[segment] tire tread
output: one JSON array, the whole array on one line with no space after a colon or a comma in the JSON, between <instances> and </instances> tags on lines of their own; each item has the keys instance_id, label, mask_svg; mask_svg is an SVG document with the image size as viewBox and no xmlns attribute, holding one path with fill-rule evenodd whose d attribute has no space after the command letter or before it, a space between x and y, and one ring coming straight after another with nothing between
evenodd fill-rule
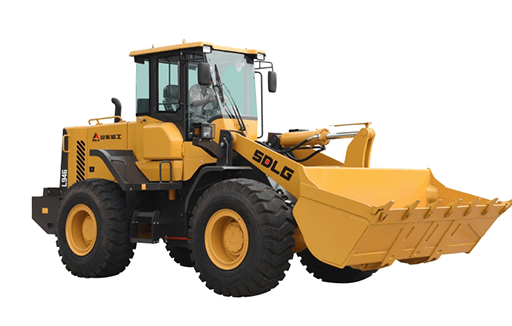
<instances>
[{"instance_id":1,"label":"tire tread","mask_svg":"<svg viewBox=\"0 0 512 326\"><path fill-rule=\"evenodd\" d=\"M194 217L199 215L204 208L217 193L227 190L235 191L243 194L259 219L262 237L262 258L257 266L242 284L234 285L228 282L221 284L216 283L204 275L201 265L198 261L198 257L192 248L191 258L194 263L195 270L199 273L199 277L206 285L210 289L219 294L236 297L257 295L268 291L275 287L285 277L285 273L290 267L289 260L294 256L291 248L295 245L293 220L290 209L273 189L262 183L248 179L232 179L217 183L205 191L198 201L192 212L189 231L189 241L193 241L194 232L198 220Z\"/></svg>"},{"instance_id":2,"label":"tire tread","mask_svg":"<svg viewBox=\"0 0 512 326\"><path fill-rule=\"evenodd\" d=\"M130 263L130 259L133 257L136 244L130 242L129 234L130 230L130 222L126 217L126 210L124 193L116 183L107 180L99 179L92 179L77 183L70 187L64 196L61 207L68 201L72 199L75 194L86 194L98 200L98 204L101 216L95 218L101 218L106 231L102 239L98 239L96 245L100 245L99 258L94 266L82 265L74 263L68 252L65 236L57 236L57 242L58 252L61 257L63 263L68 271L75 276L87 278L96 278L112 276L121 273ZM59 231L59 223L65 223L65 218L59 217L57 224L57 228Z\"/></svg>"}]
</instances>

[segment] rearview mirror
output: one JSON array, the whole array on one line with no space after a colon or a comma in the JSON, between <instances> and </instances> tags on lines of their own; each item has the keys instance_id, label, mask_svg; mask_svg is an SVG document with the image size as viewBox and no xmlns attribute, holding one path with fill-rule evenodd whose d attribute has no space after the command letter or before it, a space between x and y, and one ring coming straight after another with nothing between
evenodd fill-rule
<instances>
[{"instance_id":1,"label":"rearview mirror","mask_svg":"<svg viewBox=\"0 0 512 326\"><path fill-rule=\"evenodd\" d=\"M268 91L273 93L276 92L277 82L277 76L275 72L273 71L269 71L268 74Z\"/></svg>"},{"instance_id":2,"label":"rearview mirror","mask_svg":"<svg viewBox=\"0 0 512 326\"><path fill-rule=\"evenodd\" d=\"M210 67L209 63L200 63L198 67L198 83L201 85L208 86L210 83Z\"/></svg>"}]
</instances>

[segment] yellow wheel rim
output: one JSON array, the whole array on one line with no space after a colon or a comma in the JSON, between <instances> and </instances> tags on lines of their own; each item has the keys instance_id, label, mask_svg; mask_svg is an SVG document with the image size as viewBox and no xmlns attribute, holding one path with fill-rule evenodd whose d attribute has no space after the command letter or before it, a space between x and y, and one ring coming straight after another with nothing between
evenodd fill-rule
<instances>
[{"instance_id":1,"label":"yellow wheel rim","mask_svg":"<svg viewBox=\"0 0 512 326\"><path fill-rule=\"evenodd\" d=\"M92 250L95 244L97 236L97 224L95 216L91 209L87 206L83 204L78 204L72 208L68 215L66 222L66 234L67 242L71 250L78 256L85 256Z\"/></svg>"},{"instance_id":2,"label":"yellow wheel rim","mask_svg":"<svg viewBox=\"0 0 512 326\"><path fill-rule=\"evenodd\" d=\"M249 240L248 232L246 224L238 213L230 209L221 209L212 215L208 222L205 232L205 245L207 253L212 262L218 267L224 270L231 270L240 265L245 258L248 250Z\"/></svg>"}]
</instances>

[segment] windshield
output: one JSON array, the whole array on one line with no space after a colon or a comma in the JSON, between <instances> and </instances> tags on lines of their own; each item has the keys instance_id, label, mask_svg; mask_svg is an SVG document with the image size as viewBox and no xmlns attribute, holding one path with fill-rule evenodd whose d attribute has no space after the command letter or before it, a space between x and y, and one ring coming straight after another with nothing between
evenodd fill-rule
<instances>
[{"instance_id":1,"label":"windshield","mask_svg":"<svg viewBox=\"0 0 512 326\"><path fill-rule=\"evenodd\" d=\"M235 117L237 108L243 118L257 118L257 112L255 88L254 69L252 61L247 59L244 54L216 51L212 51L212 53L206 55L209 65L210 63L212 80L215 89L222 90L217 92L221 104L226 106L227 110L221 110L224 117L231 118Z\"/></svg>"}]
</instances>

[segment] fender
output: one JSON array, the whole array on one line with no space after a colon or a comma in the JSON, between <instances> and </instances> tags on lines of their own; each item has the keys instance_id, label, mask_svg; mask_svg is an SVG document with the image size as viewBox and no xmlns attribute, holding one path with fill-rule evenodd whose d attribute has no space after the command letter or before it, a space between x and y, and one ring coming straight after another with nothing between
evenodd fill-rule
<instances>
[{"instance_id":1,"label":"fender","mask_svg":"<svg viewBox=\"0 0 512 326\"><path fill-rule=\"evenodd\" d=\"M177 189L182 189L182 182L150 182L138 168L135 163L137 160L132 150L90 150L90 156L96 156L100 158L108 168L123 191L140 191L142 190L153 191ZM170 164L170 161L162 161L163 164L165 162Z\"/></svg>"}]
</instances>

